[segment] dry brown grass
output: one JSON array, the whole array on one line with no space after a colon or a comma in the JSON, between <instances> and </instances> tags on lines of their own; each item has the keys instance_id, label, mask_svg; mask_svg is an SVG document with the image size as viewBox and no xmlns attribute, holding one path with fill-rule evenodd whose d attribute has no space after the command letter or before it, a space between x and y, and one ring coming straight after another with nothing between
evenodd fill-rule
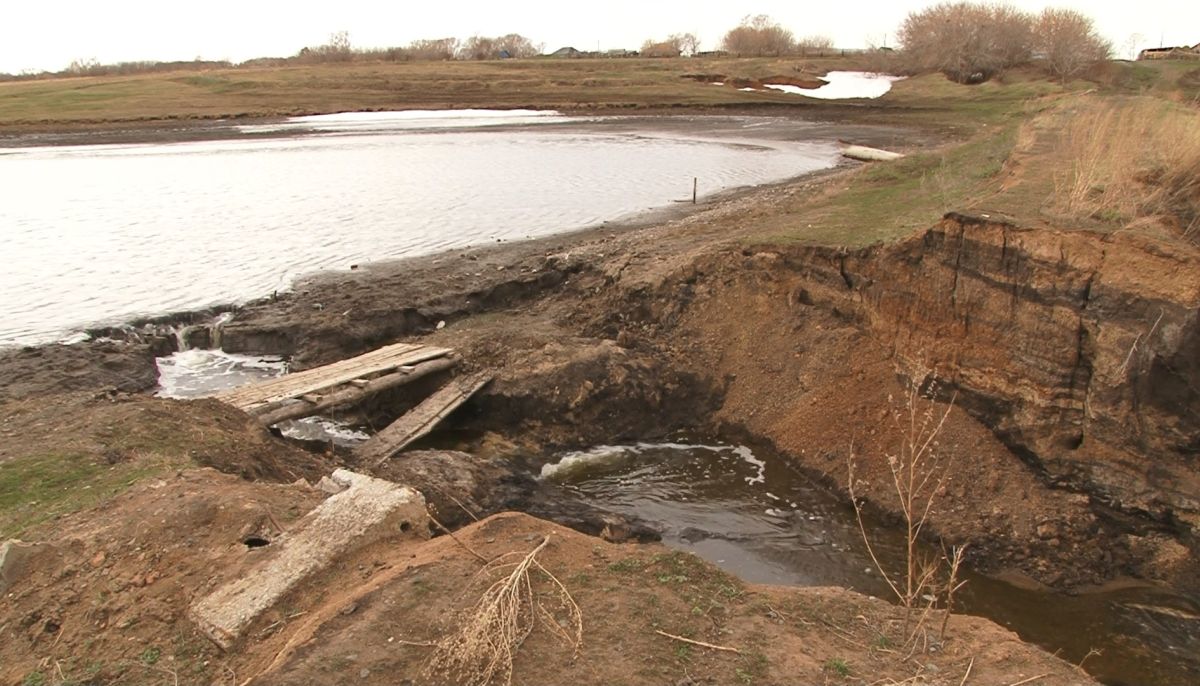
<instances>
[{"instance_id":1,"label":"dry brown grass","mask_svg":"<svg viewBox=\"0 0 1200 686\"><path fill-rule=\"evenodd\" d=\"M1163 100L1140 97L1102 101L1089 99L1065 114L1065 121L1054 144L1054 153L1065 160L1055 175L1055 200L1053 209L1066 216L1084 216L1102 221L1128 223L1141 217L1156 216L1169 218L1184 235L1195 236L1200 218L1200 113L1193 109Z\"/></svg>"},{"instance_id":2,"label":"dry brown grass","mask_svg":"<svg viewBox=\"0 0 1200 686\"><path fill-rule=\"evenodd\" d=\"M482 573L487 574L511 569L489 586L474 607L466 614L461 628L437 643L427 668L427 675L471 686L483 686L494 683L511 684L514 655L538 624L547 628L577 654L582 644L582 613L565 585L537 561L537 556L551 541L547 535L538 546L514 563L503 563L512 556L503 556L485 567ZM548 588L543 592L536 591L534 578L540 578Z\"/></svg>"}]
</instances>

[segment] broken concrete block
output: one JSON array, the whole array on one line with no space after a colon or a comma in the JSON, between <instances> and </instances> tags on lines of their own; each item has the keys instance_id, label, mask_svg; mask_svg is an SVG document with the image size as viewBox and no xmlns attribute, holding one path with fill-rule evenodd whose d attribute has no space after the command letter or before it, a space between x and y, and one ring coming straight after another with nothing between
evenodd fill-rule
<instances>
[{"instance_id":1,"label":"broken concrete block","mask_svg":"<svg viewBox=\"0 0 1200 686\"><path fill-rule=\"evenodd\" d=\"M414 537L428 536L427 515L423 496L413 488L340 469L334 472L331 481L345 490L332 495L267 547L259 548L252 554L266 556L244 575L228 583L191 605L190 615L202 631L221 647L228 649L252 623L290 591L314 574L328 567L337 559L374 542L406 532Z\"/></svg>"},{"instance_id":2,"label":"broken concrete block","mask_svg":"<svg viewBox=\"0 0 1200 686\"><path fill-rule=\"evenodd\" d=\"M317 484L317 489L331 495L339 493L345 490L346 487L336 482L328 476L322 476L322 477Z\"/></svg>"}]
</instances>

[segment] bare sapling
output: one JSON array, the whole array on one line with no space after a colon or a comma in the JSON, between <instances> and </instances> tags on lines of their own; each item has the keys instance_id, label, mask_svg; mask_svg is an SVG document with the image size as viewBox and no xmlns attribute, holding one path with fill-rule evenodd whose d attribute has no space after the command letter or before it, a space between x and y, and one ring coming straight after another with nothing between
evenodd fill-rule
<instances>
[{"instance_id":1,"label":"bare sapling","mask_svg":"<svg viewBox=\"0 0 1200 686\"><path fill-rule=\"evenodd\" d=\"M930 372L914 376L900 402L889 396L890 413L898 438L896 449L885 455L887 470L903 524L904 544L904 568L902 572L890 571L879 559L865 524L859 490L864 483L856 478L856 455L852 445L848 461L848 489L865 546L874 566L904 609L904 637L915 649L923 628L939 601L946 612L938 638L944 638L946 624L955 593L964 584L958 579L966 547L960 545L934 554L923 551L920 541L930 516L953 468L953 455L942 454L938 438L953 408L956 396L940 411L934 399L938 389L937 379ZM923 393L922 383L927 378L932 379Z\"/></svg>"},{"instance_id":2,"label":"bare sapling","mask_svg":"<svg viewBox=\"0 0 1200 686\"><path fill-rule=\"evenodd\" d=\"M437 642L426 670L428 675L471 686L485 686L489 684L512 684L513 656L539 623L564 642L577 655L582 645L582 613L566 586L538 561L537 557L551 541L547 535L538 546L515 562L504 563L520 553L501 556L485 567L481 574L500 573L500 577L489 585L473 608L467 612L460 629Z\"/></svg>"}]
</instances>

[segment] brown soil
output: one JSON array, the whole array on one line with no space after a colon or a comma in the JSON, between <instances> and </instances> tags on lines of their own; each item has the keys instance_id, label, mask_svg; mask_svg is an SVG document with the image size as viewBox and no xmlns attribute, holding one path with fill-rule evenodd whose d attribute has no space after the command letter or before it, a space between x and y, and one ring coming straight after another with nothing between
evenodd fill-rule
<instances>
[{"instance_id":1,"label":"brown soil","mask_svg":"<svg viewBox=\"0 0 1200 686\"><path fill-rule=\"evenodd\" d=\"M930 534L971 545L974 567L1072 589L1133 575L1188 589L1197 576L1195 454L1197 443L1196 251L1153 239L1015 227L956 215L895 245L858 250L754 244L756 218L782 215L843 182L835 173L713 203L698 214L644 227L611 227L535 241L467 250L305 280L292 292L242 308L222 333L226 350L289 354L302 366L320 364L408 337L459 349L468 369L491 368L498 379L427 444L455 442L488 459L594 442L657 437L682 428L749 432L840 489L852 444L859 455L864 496L882 513L895 512L881 457L895 447L886 412L922 357L959 393L940 441L957 466L932 516ZM32 672L91 670L110 679L222 683L307 683L358 678L367 683L423 682L427 647L400 643L434 640L454 627L479 564L456 541L443 537L416 548L371 549L346 560L256 628L244 646L220 656L182 618L188 599L235 571L247 554L238 537L274 518L282 529L317 500L308 488L245 482L215 472L175 471L200 462L249 477L285 481L318 476L337 460L278 444L240 414L216 405L130 398L116 390L123 377L145 384L146 350L162 345L151 334L143 344L0 356L0 398L7 459L42 455L57 445L95 462L114 449L168 455L169 468L93 511L29 526L27 538L55 543L0 611L0 677L17 684ZM958 683L973 657L972 683L1011 683L1046 672L1040 683L1084 683L1088 680L983 620L957 618L935 659L902 662L895 652L895 608L840 590L748 588L689 557L655 548L608 545L523 516L507 515L467 527L458 538L485 556L530 549L548 529L556 533L544 562L570 586L585 613L587 643L576 661L549 637L536 633L517 660L521 683L838 682L841 659L853 681L908 680L919 666L928 683ZM377 427L413 400L398 393L363 408ZM740 655L687 648L653 633L658 629L744 650ZM432 463L392 477L437 482L443 473Z\"/></svg>"},{"instance_id":2,"label":"brown soil","mask_svg":"<svg viewBox=\"0 0 1200 686\"><path fill-rule=\"evenodd\" d=\"M531 550L546 534L552 541L538 559L569 588L584 616L584 645L576 658L553 633L537 629L517 654L513 676L517 683L748 683L866 683L922 676L926 684L957 684L970 666L973 683L1007 683L1038 675L1042 684L1091 683L1072 667L1028 645L984 619L952 617L944 641L937 638L940 615L929 623L936 651L907 661L900 646L902 613L892 605L838 589L787 589L746 585L687 554L644 545L613 545L521 514L499 515L432 541L387 542L350 555L287 598L227 653L220 652L184 618L191 600L252 564L257 550L243 544L250 537L272 540L323 497L307 486L252 483L208 470L188 470L147 481L92 511L64 518L54 526L55 535L27 556L24 576L8 587L0 615L0 683L303 684L357 681L369 684L442 683L453 675L427 673L428 642L452 633L482 588L478 554L488 558ZM717 652L662 637L655 630L738 649L740 653Z\"/></svg>"}]
</instances>

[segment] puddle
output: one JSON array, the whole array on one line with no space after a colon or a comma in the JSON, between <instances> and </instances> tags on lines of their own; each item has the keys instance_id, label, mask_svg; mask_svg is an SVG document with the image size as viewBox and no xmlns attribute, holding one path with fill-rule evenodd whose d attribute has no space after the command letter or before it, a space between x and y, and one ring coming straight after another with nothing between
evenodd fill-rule
<instances>
[{"instance_id":1,"label":"puddle","mask_svg":"<svg viewBox=\"0 0 1200 686\"><path fill-rule=\"evenodd\" d=\"M562 455L542 469L542 478L560 483L591 505L627 516L635 516L662 530L665 545L691 551L750 582L789 585L838 585L887 599L890 594L866 554L852 509L778 457L762 450L720 444L646 443L627 446L608 446ZM1156 588L1132 588L1073 596L1023 589L996 579L968 573L968 583L956 600L961 612L985 616L1067 660L1077 664L1094 648L1102 653L1088 657L1083 666L1097 678L1109 684L1160 686L1200 683L1200 603ZM872 524L873 542L885 565L900 566L902 539Z\"/></svg>"},{"instance_id":2,"label":"puddle","mask_svg":"<svg viewBox=\"0 0 1200 686\"><path fill-rule=\"evenodd\" d=\"M791 85L763 84L766 88L817 99L845 99L862 98L871 99L880 97L890 91L893 83L906 77L866 72L848 71L831 71L822 78L827 84L815 89L807 89Z\"/></svg>"}]
</instances>

